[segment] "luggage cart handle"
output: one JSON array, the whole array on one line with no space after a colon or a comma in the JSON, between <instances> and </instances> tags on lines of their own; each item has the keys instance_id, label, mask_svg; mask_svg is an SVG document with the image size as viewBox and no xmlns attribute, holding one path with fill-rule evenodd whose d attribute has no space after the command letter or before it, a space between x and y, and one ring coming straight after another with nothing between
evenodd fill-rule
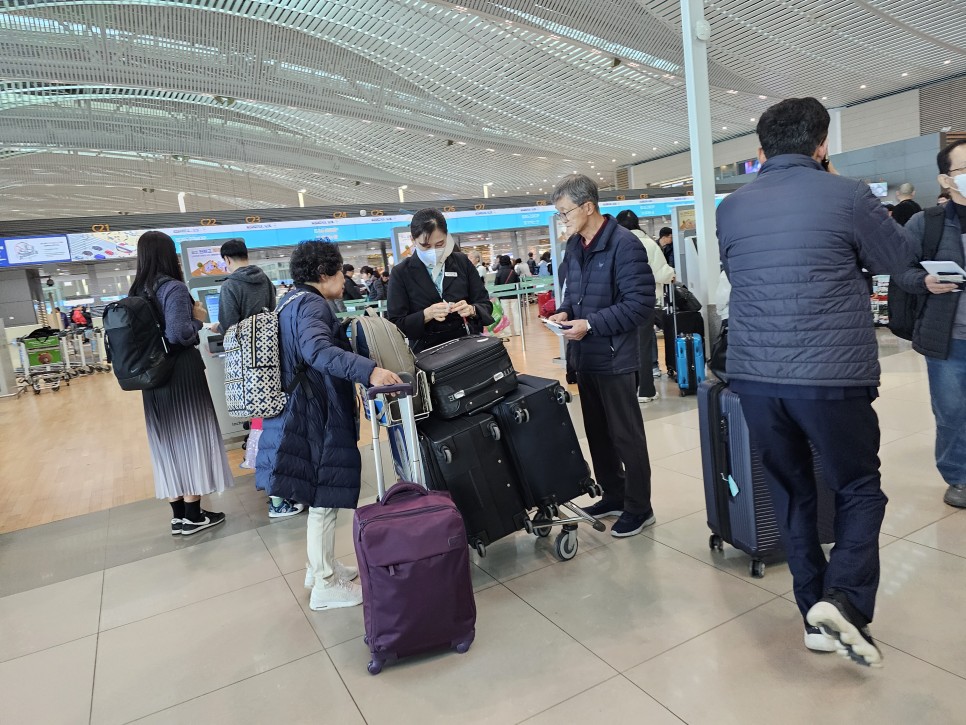
<instances>
[{"instance_id":1,"label":"luggage cart handle","mask_svg":"<svg viewBox=\"0 0 966 725\"><path fill-rule=\"evenodd\" d=\"M413 395L413 383L403 383L394 385L380 386L371 387L366 389L367 400L375 400L378 395L383 394L399 394L403 397L408 397Z\"/></svg>"}]
</instances>

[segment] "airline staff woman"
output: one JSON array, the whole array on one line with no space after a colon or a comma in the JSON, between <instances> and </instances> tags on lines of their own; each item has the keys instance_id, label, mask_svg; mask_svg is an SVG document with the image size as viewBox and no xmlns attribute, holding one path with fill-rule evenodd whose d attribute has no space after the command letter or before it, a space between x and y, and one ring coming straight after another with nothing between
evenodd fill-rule
<instances>
[{"instance_id":1,"label":"airline staff woman","mask_svg":"<svg viewBox=\"0 0 966 725\"><path fill-rule=\"evenodd\" d=\"M455 242L448 233L446 219L440 211L431 208L418 211L413 217L410 227L415 253L395 266L389 279L387 317L406 334L415 353L466 335L479 333L492 322L492 306L483 282L474 265L465 254L454 250Z\"/></svg>"}]
</instances>

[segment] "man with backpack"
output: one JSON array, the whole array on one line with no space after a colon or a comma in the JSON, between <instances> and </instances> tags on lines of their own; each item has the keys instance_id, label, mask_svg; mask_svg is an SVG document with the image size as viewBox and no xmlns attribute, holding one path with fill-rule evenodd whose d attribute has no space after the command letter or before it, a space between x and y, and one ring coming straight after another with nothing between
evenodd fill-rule
<instances>
[{"instance_id":1,"label":"man with backpack","mask_svg":"<svg viewBox=\"0 0 966 725\"><path fill-rule=\"evenodd\" d=\"M242 239L230 239L221 246L220 254L227 267L229 274L220 291L217 328L212 330L224 334L228 329L244 319L265 309L274 310L276 302L276 294L274 285L260 267L250 264L247 247Z\"/></svg>"},{"instance_id":2,"label":"man with backpack","mask_svg":"<svg viewBox=\"0 0 966 725\"><path fill-rule=\"evenodd\" d=\"M242 239L230 239L221 246L220 254L230 273L221 288L218 309L218 323L214 330L223 334L243 320L265 310L274 311L276 304L275 286L262 269L249 263L247 247ZM300 514L304 508L302 504L271 496L268 514L270 518L283 518ZM255 418L253 422L247 445L255 448L252 458L256 455L262 420Z\"/></svg>"},{"instance_id":3,"label":"man with backpack","mask_svg":"<svg viewBox=\"0 0 966 725\"><path fill-rule=\"evenodd\" d=\"M948 486L943 499L947 505L966 509L966 407L962 404L966 397L966 296L961 282L943 282L935 275L927 273L920 264L921 260L951 261L966 269L966 140L960 140L945 146L938 155L939 185L950 193L950 201L944 205L930 208L913 216L905 226L915 245L916 258L906 271L893 277L892 283L911 295L908 299L911 308L906 317L907 325L911 322L911 333L894 325L902 319L890 320L890 327L897 335L911 339L915 350L926 357L931 401L937 427L935 452L937 468ZM890 288L890 318L904 311Z\"/></svg>"}]
</instances>

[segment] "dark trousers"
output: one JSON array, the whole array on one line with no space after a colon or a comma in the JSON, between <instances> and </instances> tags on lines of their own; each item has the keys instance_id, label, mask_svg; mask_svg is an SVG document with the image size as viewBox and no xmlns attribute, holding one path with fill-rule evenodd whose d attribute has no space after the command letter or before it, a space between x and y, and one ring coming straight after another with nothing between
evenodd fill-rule
<instances>
[{"instance_id":1,"label":"dark trousers","mask_svg":"<svg viewBox=\"0 0 966 725\"><path fill-rule=\"evenodd\" d=\"M601 486L606 500L623 504L623 510L635 514L651 514L651 473L642 414L636 398L638 383L636 373L604 375L577 372L577 382L582 413L596 479Z\"/></svg>"},{"instance_id":2,"label":"dark trousers","mask_svg":"<svg viewBox=\"0 0 966 725\"><path fill-rule=\"evenodd\" d=\"M868 397L839 400L802 400L749 395L742 393L741 403L751 436L761 453L764 473L774 504L777 521L793 577L796 600L803 615L831 588L844 593L855 608L871 621L879 579L879 533L888 497L881 491L878 454L880 434L877 416ZM811 466L809 439L819 453L829 488L836 493L835 543L828 562L820 545L817 530L817 496Z\"/></svg>"},{"instance_id":3,"label":"dark trousers","mask_svg":"<svg viewBox=\"0 0 966 725\"><path fill-rule=\"evenodd\" d=\"M638 329L640 362L638 395L642 397L654 397L656 392L653 374L653 363L656 359L657 353L657 346L656 335L653 325L648 325Z\"/></svg>"}]
</instances>

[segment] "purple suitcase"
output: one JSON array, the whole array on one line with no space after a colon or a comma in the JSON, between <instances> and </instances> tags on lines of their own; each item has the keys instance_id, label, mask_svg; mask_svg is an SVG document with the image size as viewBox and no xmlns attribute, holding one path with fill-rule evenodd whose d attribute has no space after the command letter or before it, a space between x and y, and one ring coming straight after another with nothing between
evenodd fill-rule
<instances>
[{"instance_id":1,"label":"purple suitcase","mask_svg":"<svg viewBox=\"0 0 966 725\"><path fill-rule=\"evenodd\" d=\"M475 636L476 611L465 528L460 514L448 493L428 490L423 483L421 456L412 411L410 385L368 389L367 396L370 407L379 501L356 509L353 526L354 542L361 580L366 638L372 657L368 667L370 673L378 674L384 665L403 657L438 649L454 648L462 654L468 650ZM418 482L398 482L386 492L382 464L377 417L373 409L377 395L401 392L400 406L411 470L417 472Z\"/></svg>"}]
</instances>

